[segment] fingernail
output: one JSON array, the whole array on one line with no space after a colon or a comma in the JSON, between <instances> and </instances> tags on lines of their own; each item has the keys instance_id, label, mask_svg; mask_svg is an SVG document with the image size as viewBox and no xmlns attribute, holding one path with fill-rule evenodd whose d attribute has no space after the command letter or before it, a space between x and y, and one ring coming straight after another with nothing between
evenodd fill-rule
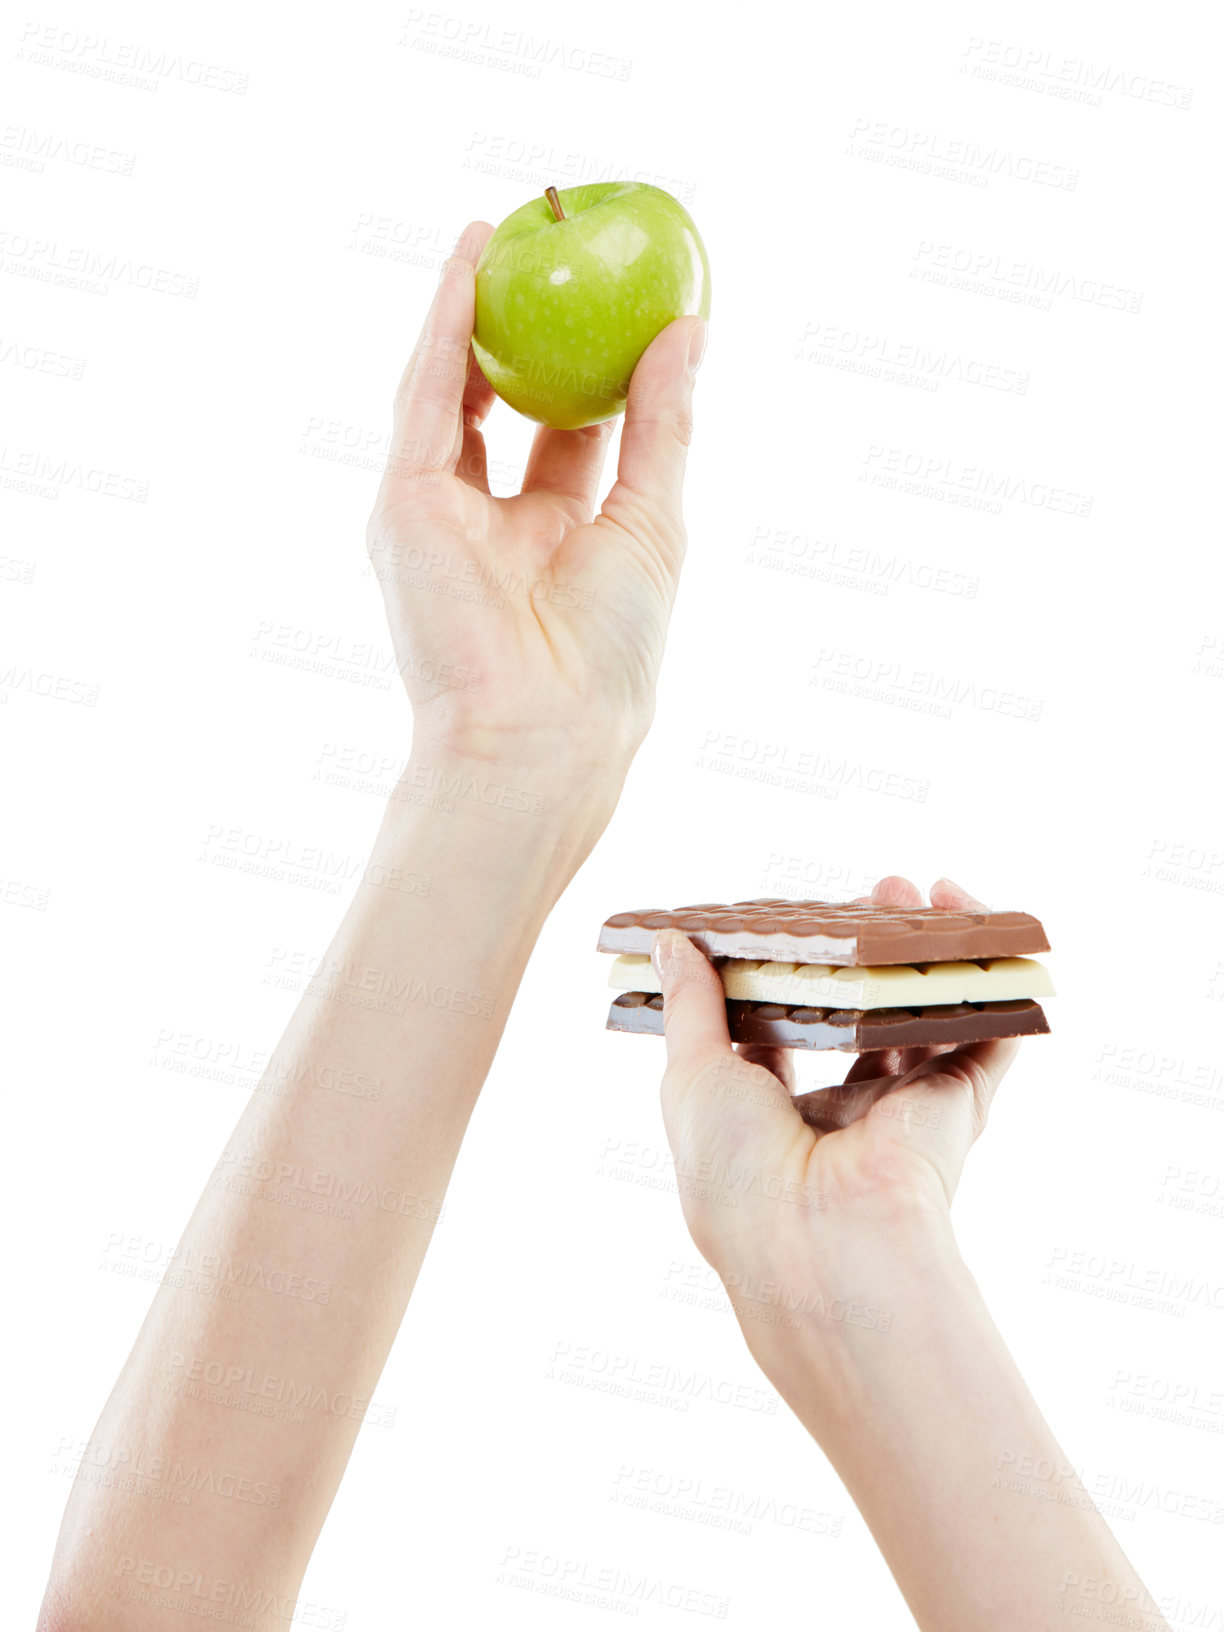
<instances>
[{"instance_id":1,"label":"fingernail","mask_svg":"<svg viewBox=\"0 0 1224 1632\"><path fill-rule=\"evenodd\" d=\"M969 892L946 876L942 876L936 883L945 885L964 894L968 894Z\"/></svg>"},{"instance_id":2,"label":"fingernail","mask_svg":"<svg viewBox=\"0 0 1224 1632\"><path fill-rule=\"evenodd\" d=\"M691 331L688 355L688 368L695 372L700 365L705 350L708 328L708 323L702 319Z\"/></svg>"},{"instance_id":3,"label":"fingernail","mask_svg":"<svg viewBox=\"0 0 1224 1632\"><path fill-rule=\"evenodd\" d=\"M673 977L679 960L683 955L684 945L681 933L673 929L662 929L657 931L651 949L651 959L654 970L661 981L666 983Z\"/></svg>"}]
</instances>

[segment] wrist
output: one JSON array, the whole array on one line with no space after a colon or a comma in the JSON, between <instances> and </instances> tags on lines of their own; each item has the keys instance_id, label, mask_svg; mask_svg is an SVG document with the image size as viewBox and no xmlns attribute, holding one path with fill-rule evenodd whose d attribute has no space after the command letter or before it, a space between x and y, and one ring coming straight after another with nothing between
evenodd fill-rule
<instances>
[{"instance_id":1,"label":"wrist","mask_svg":"<svg viewBox=\"0 0 1224 1632\"><path fill-rule=\"evenodd\" d=\"M607 825L620 791L620 781L606 774L576 783L565 766L486 757L418 738L399 778L391 790L375 853L381 859L429 857L427 870L450 895L466 895L474 891L530 897L532 918L543 920Z\"/></svg>"},{"instance_id":2,"label":"wrist","mask_svg":"<svg viewBox=\"0 0 1224 1632\"><path fill-rule=\"evenodd\" d=\"M849 1215L838 1214L816 1232L807 1231L772 1253L766 1274L723 1278L750 1351L780 1394L818 1438L881 1373L904 1363L920 1314L937 1302L956 1302L973 1284L954 1237L946 1205L908 1197L899 1203L887 1199Z\"/></svg>"},{"instance_id":3,"label":"wrist","mask_svg":"<svg viewBox=\"0 0 1224 1632\"><path fill-rule=\"evenodd\" d=\"M412 746L397 792L407 798L409 789L433 795L456 809L480 809L572 820L585 812L605 811L609 816L620 794L636 746L619 745L606 739L589 742L542 728L510 734L492 731L477 736L466 732L461 739L427 730L418 722L414 728Z\"/></svg>"}]
</instances>

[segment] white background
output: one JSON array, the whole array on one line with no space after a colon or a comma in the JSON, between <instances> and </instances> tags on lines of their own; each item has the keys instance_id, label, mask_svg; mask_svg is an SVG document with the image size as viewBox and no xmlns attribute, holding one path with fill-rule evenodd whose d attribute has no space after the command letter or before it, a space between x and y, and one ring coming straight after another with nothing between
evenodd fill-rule
<instances>
[{"instance_id":1,"label":"white background","mask_svg":"<svg viewBox=\"0 0 1224 1632\"><path fill-rule=\"evenodd\" d=\"M611 1569L725 1602L726 1625L908 1626L906 1608L839 1481L789 1413L717 1403L729 1385L763 1386L717 1293L675 1297L699 1271L667 1170L657 1098L662 1044L609 1035L597 926L612 910L766 894L852 896L884 872L957 879L991 903L1038 913L1054 944L1052 1030L1012 1070L954 1205L962 1247L1051 1425L1175 1626L1220 1611L1224 1289L1224 1072L1218 747L1224 664L1217 539L1218 258L1208 247L1220 158L1210 60L1189 8L970 6L682 11L634 1L596 12L539 3L435 13L380 5L263 17L223 2L193 22L149 5L59 6L5 24L0 346L7 837L2 859L11 1382L5 1388L12 1624L33 1620L72 1470L60 1447L88 1436L189 1211L297 997L272 973L323 951L347 898L296 857L362 858L410 730L363 541L395 386L450 245L468 219L498 221L546 185L631 176L669 188L691 208L713 264L713 308L686 499L690 545L653 727L610 829L544 930L472 1127L421 1282L376 1396L390 1425L365 1427L302 1594L355 1632L413 1625L604 1626L610 1610L549 1596L550 1584ZM499 404L488 427L497 491L510 491L532 429ZM601 1390L613 1369L678 1373L677 1409ZM744 1534L709 1524L725 1492L780 1504ZM702 1488L682 1515L616 1499L637 1483ZM277 862L281 877L215 865L228 842ZM621 1594L645 1626L709 1620ZM549 1376L554 1356L587 1346L586 1387ZM509 1549L541 1555L528 1588L498 1578ZM1174 1392L1199 1401L1184 1423L1155 1414ZM323 781L343 761L382 770ZM146 83L114 78L139 54Z\"/></svg>"}]
</instances>

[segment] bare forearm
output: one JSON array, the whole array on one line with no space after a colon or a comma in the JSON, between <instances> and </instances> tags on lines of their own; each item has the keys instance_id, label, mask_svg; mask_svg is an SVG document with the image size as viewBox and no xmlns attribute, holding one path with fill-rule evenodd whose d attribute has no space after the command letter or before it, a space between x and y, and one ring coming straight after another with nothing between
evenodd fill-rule
<instances>
[{"instance_id":1,"label":"bare forearm","mask_svg":"<svg viewBox=\"0 0 1224 1632\"><path fill-rule=\"evenodd\" d=\"M296 1589L421 1266L466 1125L497 1045L527 958L548 912L605 822L612 800L598 784L577 793L563 771L530 772L416 755L393 798L357 894L188 1224L173 1264L95 1432L94 1442L139 1479L134 1490L80 1485L73 1492L53 1571L53 1586L73 1607L73 1626L138 1628L163 1624L164 1610L129 1591L168 1578L247 1582L252 1590L282 1598ZM282 1397L289 1387L300 1422L235 1408L223 1398L238 1388L250 1401Z\"/></svg>"},{"instance_id":2,"label":"bare forearm","mask_svg":"<svg viewBox=\"0 0 1224 1632\"><path fill-rule=\"evenodd\" d=\"M1109 1583L1109 1601L1126 1605L1146 1632L1158 1632L1166 1623L1082 1485L1032 1398L963 1263L946 1220L920 1220L902 1229L891 1219L854 1231L836 1288L790 1302L801 1309L798 1327L751 1341L772 1380L825 1450L863 1514L923 1632L1020 1632L1078 1624L1088 1595Z\"/></svg>"}]
</instances>

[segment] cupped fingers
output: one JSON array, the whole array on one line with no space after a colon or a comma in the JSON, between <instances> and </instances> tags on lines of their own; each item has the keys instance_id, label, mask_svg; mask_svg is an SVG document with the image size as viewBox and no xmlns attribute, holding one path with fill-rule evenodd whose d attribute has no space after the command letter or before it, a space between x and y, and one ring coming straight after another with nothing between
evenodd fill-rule
<instances>
[{"instance_id":1,"label":"cupped fingers","mask_svg":"<svg viewBox=\"0 0 1224 1632\"><path fill-rule=\"evenodd\" d=\"M575 429L557 429L543 425L536 431L520 491L546 490L566 501L576 522L589 522L593 514L600 487L607 455L616 427L614 419Z\"/></svg>"},{"instance_id":2,"label":"cupped fingers","mask_svg":"<svg viewBox=\"0 0 1224 1632\"><path fill-rule=\"evenodd\" d=\"M878 1078L902 1076L919 1066L942 1050L938 1045L916 1045L904 1048L897 1047L868 1051L856 1057L845 1078L846 1084Z\"/></svg>"},{"instance_id":3,"label":"cupped fingers","mask_svg":"<svg viewBox=\"0 0 1224 1632\"><path fill-rule=\"evenodd\" d=\"M740 1058L769 1070L793 1097L796 1087L796 1075L793 1049L761 1044L735 1044L736 1050Z\"/></svg>"},{"instance_id":4,"label":"cupped fingers","mask_svg":"<svg viewBox=\"0 0 1224 1632\"><path fill-rule=\"evenodd\" d=\"M821 1133L836 1132L861 1119L878 1099L888 1093L895 1080L887 1075L879 1078L849 1081L799 1095L792 1102L794 1108L809 1126Z\"/></svg>"},{"instance_id":5,"label":"cupped fingers","mask_svg":"<svg viewBox=\"0 0 1224 1632\"><path fill-rule=\"evenodd\" d=\"M924 906L924 902L920 891L911 881L898 875L888 875L877 882L869 895L857 898L852 904L860 905L904 908Z\"/></svg>"},{"instance_id":6,"label":"cupped fingers","mask_svg":"<svg viewBox=\"0 0 1224 1632\"><path fill-rule=\"evenodd\" d=\"M462 425L462 447L456 473L463 480L485 494L490 492L488 480L487 453L481 428L495 400L495 393L485 377L473 352L469 349L467 378L461 403Z\"/></svg>"},{"instance_id":7,"label":"cupped fingers","mask_svg":"<svg viewBox=\"0 0 1224 1632\"><path fill-rule=\"evenodd\" d=\"M932 885L930 891L931 905L935 907L977 912L988 912L992 910L974 897L961 886L946 878L941 878Z\"/></svg>"}]
</instances>

